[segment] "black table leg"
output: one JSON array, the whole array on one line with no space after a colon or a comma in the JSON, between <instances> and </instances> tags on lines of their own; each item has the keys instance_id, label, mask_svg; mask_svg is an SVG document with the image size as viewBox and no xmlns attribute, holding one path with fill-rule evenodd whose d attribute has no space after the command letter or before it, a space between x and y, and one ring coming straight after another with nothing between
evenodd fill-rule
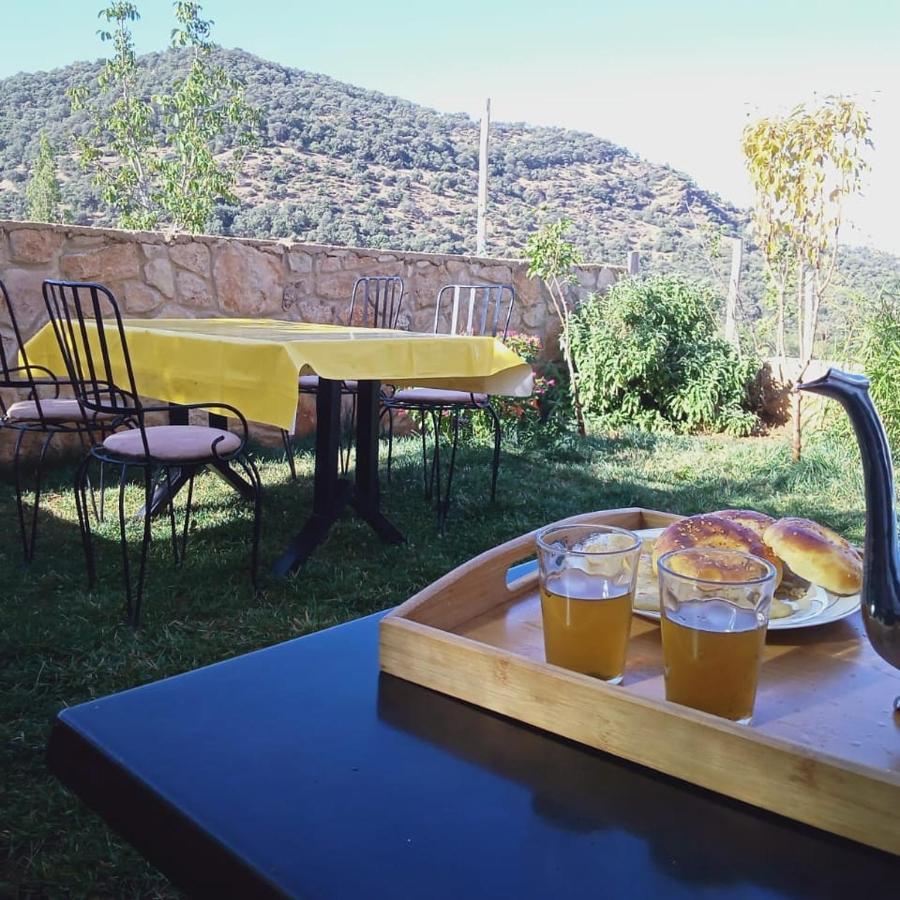
<instances>
[{"instance_id":1,"label":"black table leg","mask_svg":"<svg viewBox=\"0 0 900 900\"><path fill-rule=\"evenodd\" d=\"M371 526L383 541L395 544L404 543L404 535L380 512L380 499L378 465L378 436L380 404L380 383L372 381L358 381L355 490L352 503L359 516Z\"/></svg>"},{"instance_id":2,"label":"black table leg","mask_svg":"<svg viewBox=\"0 0 900 900\"><path fill-rule=\"evenodd\" d=\"M338 478L338 457L340 428L341 382L320 378L316 397L317 428L316 437L313 512L273 567L274 574L282 576L299 567L325 538L332 524L340 514L350 497L350 483Z\"/></svg>"}]
</instances>

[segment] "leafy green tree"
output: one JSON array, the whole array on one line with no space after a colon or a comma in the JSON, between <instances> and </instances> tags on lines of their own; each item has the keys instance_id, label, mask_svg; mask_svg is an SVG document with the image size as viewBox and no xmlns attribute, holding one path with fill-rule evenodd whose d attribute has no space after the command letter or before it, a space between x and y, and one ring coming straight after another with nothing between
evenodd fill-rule
<instances>
[{"instance_id":1,"label":"leafy green tree","mask_svg":"<svg viewBox=\"0 0 900 900\"><path fill-rule=\"evenodd\" d=\"M39 151L33 167L31 178L26 188L27 214L29 220L39 222L59 222L62 218L60 185L57 175L56 158L49 140L44 132L40 132Z\"/></svg>"},{"instance_id":2,"label":"leafy green tree","mask_svg":"<svg viewBox=\"0 0 900 900\"><path fill-rule=\"evenodd\" d=\"M116 0L98 14L107 26L99 32L102 41L112 43L113 53L98 77L99 96L92 98L86 85L73 88L68 92L74 110L88 110L95 123L86 137L76 137L81 165L91 172L104 202L116 212L123 227L146 229L167 225L174 230L201 231L209 224L217 201L236 202L233 189L245 157L258 141L259 112L246 101L243 86L211 59L211 21L201 18L201 5L193 0L178 0L173 4L176 22L171 41L173 48L189 48L191 59L188 75L175 81L167 91L145 98L138 89L139 69L130 25L141 18L135 2ZM216 157L216 142L228 139L232 149L226 161Z\"/></svg>"},{"instance_id":3,"label":"leafy green tree","mask_svg":"<svg viewBox=\"0 0 900 900\"><path fill-rule=\"evenodd\" d=\"M831 285L836 271L844 201L860 190L862 178L868 167L864 151L871 146L869 114L852 99L832 96L813 108L801 104L785 117L773 117L748 125L742 136L742 146L755 192L754 225L765 256L766 270L775 293L777 322L776 347L784 364L785 342L786 296L790 285L795 290L794 319L796 324L799 367L796 379L801 382L813 358L822 300ZM792 395L792 456L796 461L801 455L801 394L795 390Z\"/></svg>"},{"instance_id":4,"label":"leafy green tree","mask_svg":"<svg viewBox=\"0 0 900 900\"><path fill-rule=\"evenodd\" d=\"M561 347L568 370L573 407L580 436L587 436L578 383L578 375L571 346L571 319L573 312L566 288L578 282L572 268L581 262L581 257L574 245L565 238L572 222L564 217L556 222L546 224L528 238L525 248L525 257L529 263L527 273L530 278L538 277L544 282L550 295L552 307L560 323L561 333Z\"/></svg>"}]
</instances>

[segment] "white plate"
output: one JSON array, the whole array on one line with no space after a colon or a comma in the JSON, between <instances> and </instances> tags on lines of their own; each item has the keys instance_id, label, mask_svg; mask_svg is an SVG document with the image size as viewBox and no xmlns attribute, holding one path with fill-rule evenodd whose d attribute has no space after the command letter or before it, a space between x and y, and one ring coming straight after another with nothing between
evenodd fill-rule
<instances>
[{"instance_id":1,"label":"white plate","mask_svg":"<svg viewBox=\"0 0 900 900\"><path fill-rule=\"evenodd\" d=\"M839 621L855 613L862 606L859 594L843 597L830 594L819 586L814 586L814 592L810 598L809 606L789 616L770 620L768 630L784 630L817 626ZM660 610L653 610L634 608L634 614L657 622L660 618ZM663 529L645 529L635 532L640 536L648 538L657 537Z\"/></svg>"}]
</instances>

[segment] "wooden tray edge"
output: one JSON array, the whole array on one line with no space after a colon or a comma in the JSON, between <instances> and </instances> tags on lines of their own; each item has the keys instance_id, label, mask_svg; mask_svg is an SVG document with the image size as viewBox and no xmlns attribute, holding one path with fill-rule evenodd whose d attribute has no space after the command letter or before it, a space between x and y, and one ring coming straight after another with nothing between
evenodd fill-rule
<instances>
[{"instance_id":1,"label":"wooden tray edge","mask_svg":"<svg viewBox=\"0 0 900 900\"><path fill-rule=\"evenodd\" d=\"M696 785L896 855L900 853L900 819L895 815L900 795L900 779L798 745L756 733L749 741L746 729L701 712L635 696L594 679L511 654L473 640L401 618L384 618L380 624L380 661L384 672ZM596 709L597 717L565 716L566 709ZM759 762L758 745L766 746L765 763ZM811 790L820 792L815 804L811 804ZM741 769L741 781L734 782L733 772Z\"/></svg>"}]
</instances>

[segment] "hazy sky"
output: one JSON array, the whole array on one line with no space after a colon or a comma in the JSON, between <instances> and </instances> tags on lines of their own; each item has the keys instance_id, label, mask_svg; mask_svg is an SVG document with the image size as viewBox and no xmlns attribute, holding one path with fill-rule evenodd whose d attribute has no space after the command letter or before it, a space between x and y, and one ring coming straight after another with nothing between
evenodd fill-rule
<instances>
[{"instance_id":1,"label":"hazy sky","mask_svg":"<svg viewBox=\"0 0 900 900\"><path fill-rule=\"evenodd\" d=\"M854 93L871 107L876 145L865 197L852 206L852 240L900 252L900 0L601 0L580 3L573 0L459 0L442 4L396 0L305 3L289 0L205 0L204 13L215 20L214 40L273 60L423 103L441 110L479 114L486 96L491 96L494 119L575 127L621 143L650 161L669 163L734 202L747 205L751 198L739 148L739 135L748 115L780 112L815 93ZM102 55L95 16L103 0L3 0L3 40L0 75L51 68ZM169 0L137 0L143 19L134 28L140 52L166 45L171 24Z\"/></svg>"}]
</instances>

